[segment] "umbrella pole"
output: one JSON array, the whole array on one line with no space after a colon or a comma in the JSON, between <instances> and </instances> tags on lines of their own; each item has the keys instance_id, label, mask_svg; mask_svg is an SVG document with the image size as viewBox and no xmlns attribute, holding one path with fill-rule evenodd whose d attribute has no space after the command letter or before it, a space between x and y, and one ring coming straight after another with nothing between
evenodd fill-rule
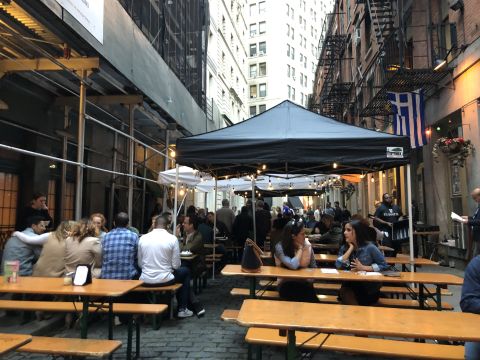
<instances>
[{"instance_id":1,"label":"umbrella pole","mask_svg":"<svg viewBox=\"0 0 480 360\"><path fill-rule=\"evenodd\" d=\"M176 174L175 187L174 206L174 215L173 220L174 224L173 231L174 235L176 235L177 217L178 197L178 187L179 171L179 167L177 163L176 165Z\"/></svg>"},{"instance_id":2,"label":"umbrella pole","mask_svg":"<svg viewBox=\"0 0 480 360\"><path fill-rule=\"evenodd\" d=\"M217 206L217 177L215 177L215 181L214 198L214 217L213 236L213 265L212 278L214 281L215 277L215 267L216 261L215 257L216 249L216 226L217 220L216 216Z\"/></svg>"},{"instance_id":3,"label":"umbrella pole","mask_svg":"<svg viewBox=\"0 0 480 360\"><path fill-rule=\"evenodd\" d=\"M408 205L409 227L409 237L410 259L411 263L412 262L411 270L413 273L414 269L413 263L414 259L414 254L413 231L413 221L412 200L411 177L411 166L409 163L407 166L407 197Z\"/></svg>"},{"instance_id":4,"label":"umbrella pole","mask_svg":"<svg viewBox=\"0 0 480 360\"><path fill-rule=\"evenodd\" d=\"M254 241L256 244L256 219L255 212L256 208L255 201L256 203L255 196L255 178L252 174L252 213L253 225Z\"/></svg>"}]
</instances>

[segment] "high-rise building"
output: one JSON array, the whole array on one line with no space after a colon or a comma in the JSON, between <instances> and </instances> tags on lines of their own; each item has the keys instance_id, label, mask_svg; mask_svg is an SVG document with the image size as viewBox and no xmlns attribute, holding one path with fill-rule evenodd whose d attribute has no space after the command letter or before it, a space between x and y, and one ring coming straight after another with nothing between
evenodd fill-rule
<instances>
[{"instance_id":1,"label":"high-rise building","mask_svg":"<svg viewBox=\"0 0 480 360\"><path fill-rule=\"evenodd\" d=\"M253 116L266 110L286 99L306 107L308 96L312 91L318 56L318 48L321 25L325 16L333 5L333 0L301 0L297 1L277 0L248 0L247 16L248 46L247 74L248 82L249 116Z\"/></svg>"},{"instance_id":2,"label":"high-rise building","mask_svg":"<svg viewBox=\"0 0 480 360\"><path fill-rule=\"evenodd\" d=\"M247 31L245 12L247 0L209 0L210 14L210 25L208 35L207 66L207 119L220 127L231 125L247 118L247 90L246 65L247 51L246 47Z\"/></svg>"}]
</instances>

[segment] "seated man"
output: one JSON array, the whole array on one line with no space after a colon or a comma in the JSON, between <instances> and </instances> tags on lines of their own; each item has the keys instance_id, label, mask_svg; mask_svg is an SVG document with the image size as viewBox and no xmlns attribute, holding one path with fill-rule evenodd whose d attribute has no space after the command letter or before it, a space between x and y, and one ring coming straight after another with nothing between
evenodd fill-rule
<instances>
[{"instance_id":1,"label":"seated man","mask_svg":"<svg viewBox=\"0 0 480 360\"><path fill-rule=\"evenodd\" d=\"M33 271L33 266L38 259L42 250L42 246L34 245L30 245L22 241L13 235L12 237L8 239L5 245L2 258L1 271L3 272L5 261L11 261L18 260L20 264L19 273L20 276L31 276ZM45 232L46 229L43 216L32 216L26 219L27 228L21 232L30 236L35 235L39 235Z\"/></svg>"},{"instance_id":2,"label":"seated man","mask_svg":"<svg viewBox=\"0 0 480 360\"><path fill-rule=\"evenodd\" d=\"M190 262L192 275L199 276L205 269L205 260L206 250L204 246L204 241L202 235L199 231L199 226L200 222L198 217L194 215L184 217L183 228L185 232L185 239L183 244L181 247L181 251L188 251L199 256Z\"/></svg>"},{"instance_id":3,"label":"seated man","mask_svg":"<svg viewBox=\"0 0 480 360\"><path fill-rule=\"evenodd\" d=\"M476 314L480 314L480 254L470 261L465 271L460 304L462 311ZM465 359L469 360L480 359L480 342L465 342Z\"/></svg>"},{"instance_id":4,"label":"seated man","mask_svg":"<svg viewBox=\"0 0 480 360\"><path fill-rule=\"evenodd\" d=\"M155 228L150 232L142 236L139 241L138 248L138 263L141 270L140 280L144 281L144 286L156 287L167 286L176 283L182 284L182 288L177 292L178 308L178 318L184 318L192 316L193 312L188 309L189 299L198 316L204 315L205 311L202 305L194 298L193 293L190 288L190 270L186 267L181 266L179 245L177 238L166 230L169 224L168 217L158 216L155 221Z\"/></svg>"}]
</instances>

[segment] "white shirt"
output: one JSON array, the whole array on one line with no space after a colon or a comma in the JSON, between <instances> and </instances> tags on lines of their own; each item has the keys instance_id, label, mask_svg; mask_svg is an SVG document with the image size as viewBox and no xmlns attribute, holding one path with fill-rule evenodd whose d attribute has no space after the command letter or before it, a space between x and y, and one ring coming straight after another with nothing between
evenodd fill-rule
<instances>
[{"instance_id":1,"label":"white shirt","mask_svg":"<svg viewBox=\"0 0 480 360\"><path fill-rule=\"evenodd\" d=\"M164 283L174 279L173 270L181 266L179 243L176 237L163 229L155 229L150 232L140 237L138 247L138 264L142 271L140 279L146 283L155 284Z\"/></svg>"},{"instance_id":2,"label":"white shirt","mask_svg":"<svg viewBox=\"0 0 480 360\"><path fill-rule=\"evenodd\" d=\"M315 219L317 222L320 221L320 213L319 209L317 209L314 211L314 215Z\"/></svg>"}]
</instances>

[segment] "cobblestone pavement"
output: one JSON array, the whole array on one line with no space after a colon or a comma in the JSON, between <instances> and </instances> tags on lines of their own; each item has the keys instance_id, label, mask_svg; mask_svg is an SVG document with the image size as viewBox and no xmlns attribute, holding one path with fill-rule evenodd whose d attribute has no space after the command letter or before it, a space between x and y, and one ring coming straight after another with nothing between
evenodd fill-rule
<instances>
[{"instance_id":1,"label":"cobblestone pavement","mask_svg":"<svg viewBox=\"0 0 480 360\"><path fill-rule=\"evenodd\" d=\"M209 280L207 288L199 295L200 299L205 305L206 315L200 319L195 317L181 320L164 320L159 330L152 330L151 325L147 324L142 325L141 334L141 359L247 359L247 347L244 341L245 329L235 324L222 322L220 316L224 309L240 309L242 298L230 296L229 292L232 287L247 287L248 283L243 279L218 276L215 280ZM330 360L337 359L349 359L364 360L373 358L354 355L347 355L343 353L324 352L315 354L313 358ZM114 338L121 340L125 344L115 354L114 359L125 359L127 328L123 326L116 326L114 330ZM107 321L97 321L89 327L89 338L107 338ZM284 359L284 351L279 348L265 347L263 353L263 359ZM10 360L31 359L48 359L48 357L25 354L14 354L5 358ZM79 337L79 329L72 330L62 330L49 335L63 337ZM455 295L446 299L453 304L458 306L459 292L459 287L452 287ZM451 272L463 276L462 272L446 268L430 268L426 271Z\"/></svg>"}]
</instances>

